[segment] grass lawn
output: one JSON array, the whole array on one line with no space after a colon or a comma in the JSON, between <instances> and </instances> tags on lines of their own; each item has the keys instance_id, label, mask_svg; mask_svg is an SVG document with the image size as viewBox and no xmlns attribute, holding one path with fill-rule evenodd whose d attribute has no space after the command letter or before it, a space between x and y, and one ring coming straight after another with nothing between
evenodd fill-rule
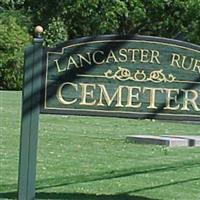
<instances>
[{"instance_id":1,"label":"grass lawn","mask_svg":"<svg viewBox=\"0 0 200 200\"><path fill-rule=\"evenodd\" d=\"M109 118L66 116L46 115L40 115L40 121L37 168L36 199L55 199L78 200L154 200L158 199L163 200L200 200L200 148L196 147L188 148L167 148L158 146L133 144L125 142L125 136L129 134L191 134L200 135L200 125L180 123L172 123L160 121L140 120ZM21 96L21 92L0 91L0 199L16 199L17 195L17 185L19 142L20 124Z\"/></svg>"}]
</instances>

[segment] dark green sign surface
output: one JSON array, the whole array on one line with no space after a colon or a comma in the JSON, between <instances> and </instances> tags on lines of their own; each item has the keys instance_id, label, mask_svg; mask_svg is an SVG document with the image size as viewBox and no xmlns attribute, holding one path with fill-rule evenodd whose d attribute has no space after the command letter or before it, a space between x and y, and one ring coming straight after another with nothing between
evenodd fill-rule
<instances>
[{"instance_id":1,"label":"dark green sign surface","mask_svg":"<svg viewBox=\"0 0 200 200\"><path fill-rule=\"evenodd\" d=\"M166 39L151 37L130 37L108 36L103 36L95 38L85 38L71 41L63 44L53 49L49 49L46 51L44 79L43 104L41 112L45 113L84 115L109 116L139 118L161 118L159 119L198 121L200 118L200 47L192 44Z\"/></svg>"}]
</instances>

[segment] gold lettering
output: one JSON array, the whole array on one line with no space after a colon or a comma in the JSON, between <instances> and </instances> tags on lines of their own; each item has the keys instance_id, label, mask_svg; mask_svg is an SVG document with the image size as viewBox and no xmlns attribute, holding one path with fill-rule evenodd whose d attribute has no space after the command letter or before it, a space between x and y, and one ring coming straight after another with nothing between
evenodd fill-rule
<instances>
[{"instance_id":1,"label":"gold lettering","mask_svg":"<svg viewBox=\"0 0 200 200\"><path fill-rule=\"evenodd\" d=\"M181 105L179 105L172 107L171 103L172 104L177 103L177 94L179 94L179 89L170 89L164 88L164 89L166 92L166 106L163 108L166 110L178 110L180 106ZM172 93L176 93L173 95L172 97Z\"/></svg>"},{"instance_id":2,"label":"gold lettering","mask_svg":"<svg viewBox=\"0 0 200 200\"><path fill-rule=\"evenodd\" d=\"M194 58L191 58L190 61L190 66L189 64L187 68L186 63L186 58L188 57L185 56L181 56L183 57L182 62L182 68L185 70L190 70L192 67L192 63L193 65Z\"/></svg>"},{"instance_id":3,"label":"gold lettering","mask_svg":"<svg viewBox=\"0 0 200 200\"><path fill-rule=\"evenodd\" d=\"M91 56L89 52L87 53L85 54L87 54L87 58L81 55L82 54L77 54L80 60L81 67L83 67L83 61L84 61L90 65L91 65Z\"/></svg>"},{"instance_id":4,"label":"gold lettering","mask_svg":"<svg viewBox=\"0 0 200 200\"><path fill-rule=\"evenodd\" d=\"M93 84L80 83L81 89L81 102L78 104L82 105L91 106L95 105L96 101L97 100L95 100L88 102L87 103L87 98L90 97L90 98L94 98L94 89L97 87L95 86L97 85ZM90 89L89 91L87 90Z\"/></svg>"},{"instance_id":5,"label":"gold lettering","mask_svg":"<svg viewBox=\"0 0 200 200\"><path fill-rule=\"evenodd\" d=\"M69 70L70 69L70 65L74 65L76 68L80 68L79 67L76 62L71 55L68 60L67 70L68 69Z\"/></svg>"},{"instance_id":6,"label":"gold lettering","mask_svg":"<svg viewBox=\"0 0 200 200\"><path fill-rule=\"evenodd\" d=\"M196 72L200 74L200 60L195 59L190 57L184 56L177 54L172 54L172 57L171 66L181 68L185 70L193 70L191 71Z\"/></svg>"},{"instance_id":7,"label":"gold lettering","mask_svg":"<svg viewBox=\"0 0 200 200\"><path fill-rule=\"evenodd\" d=\"M62 69L61 69L57 58L56 60L54 60L56 64L57 70L58 72L62 72L66 70L66 68Z\"/></svg>"},{"instance_id":8,"label":"gold lettering","mask_svg":"<svg viewBox=\"0 0 200 200\"><path fill-rule=\"evenodd\" d=\"M142 103L140 103L142 102L138 103L139 99L139 93L137 92L141 92L141 87L131 87L127 86L128 91L127 102L126 106L125 107L140 108ZM138 104L133 105L132 102L133 104L133 99L135 99L137 103ZM133 91L135 91L135 94L133 94Z\"/></svg>"},{"instance_id":9,"label":"gold lettering","mask_svg":"<svg viewBox=\"0 0 200 200\"><path fill-rule=\"evenodd\" d=\"M151 50L151 58L150 63L155 63L160 64L159 58L160 54L159 51L153 50ZM154 62L154 60L155 60L155 61Z\"/></svg>"},{"instance_id":10,"label":"gold lettering","mask_svg":"<svg viewBox=\"0 0 200 200\"><path fill-rule=\"evenodd\" d=\"M170 65L174 67L182 68L181 67L179 63L180 59L181 59L180 55L176 54L173 53L172 56L172 60Z\"/></svg>"},{"instance_id":11,"label":"gold lettering","mask_svg":"<svg viewBox=\"0 0 200 200\"><path fill-rule=\"evenodd\" d=\"M113 51L111 49L107 57L106 62L107 63L111 62L109 61L110 59L114 61L115 63L118 62L118 61Z\"/></svg>"},{"instance_id":12,"label":"gold lettering","mask_svg":"<svg viewBox=\"0 0 200 200\"><path fill-rule=\"evenodd\" d=\"M138 50L140 49L128 49L128 52L131 52L131 62L135 62L133 63L137 62L135 60L135 53L140 51Z\"/></svg>"},{"instance_id":13,"label":"gold lettering","mask_svg":"<svg viewBox=\"0 0 200 200\"><path fill-rule=\"evenodd\" d=\"M143 63L148 63L149 61L149 50L143 49L141 49L141 60L139 60Z\"/></svg>"},{"instance_id":14,"label":"gold lettering","mask_svg":"<svg viewBox=\"0 0 200 200\"><path fill-rule=\"evenodd\" d=\"M180 90L184 92L183 107L182 106L181 110L187 111L191 110L188 108L188 104L190 104L193 108L196 111L200 111L200 107L199 109L196 102L197 101L198 95L197 91L193 90L186 90L182 89ZM190 92L190 96L189 94Z\"/></svg>"},{"instance_id":15,"label":"gold lettering","mask_svg":"<svg viewBox=\"0 0 200 200\"><path fill-rule=\"evenodd\" d=\"M76 92L78 89L77 84L72 83L68 82L64 82L66 83L61 84L58 89L56 95L56 96L60 103L65 104L63 105L67 105L74 104L77 100L76 98L70 101L68 101L64 99L62 94L62 90L64 86L72 86L75 90Z\"/></svg>"},{"instance_id":16,"label":"gold lettering","mask_svg":"<svg viewBox=\"0 0 200 200\"><path fill-rule=\"evenodd\" d=\"M120 62L127 62L127 49L121 49L119 50L119 54L122 58L119 57L119 60ZM123 59L122 59L123 58Z\"/></svg>"},{"instance_id":17,"label":"gold lettering","mask_svg":"<svg viewBox=\"0 0 200 200\"><path fill-rule=\"evenodd\" d=\"M192 71L195 71L193 72L198 71L196 72L200 73L200 60L195 60L195 62L194 67Z\"/></svg>"},{"instance_id":18,"label":"gold lettering","mask_svg":"<svg viewBox=\"0 0 200 200\"><path fill-rule=\"evenodd\" d=\"M148 107L147 108L153 109L157 109L156 104L155 106L156 94L157 90L158 91L162 93L163 93L163 89L161 88L152 88L144 87L143 92L144 94L145 91L149 91L149 103L150 103Z\"/></svg>"},{"instance_id":19,"label":"gold lettering","mask_svg":"<svg viewBox=\"0 0 200 200\"><path fill-rule=\"evenodd\" d=\"M92 56L92 58L95 64L99 65L104 63L105 62L104 58L102 61L97 61L96 56L98 54L104 55L104 52L102 51L95 51Z\"/></svg>"},{"instance_id":20,"label":"gold lettering","mask_svg":"<svg viewBox=\"0 0 200 200\"><path fill-rule=\"evenodd\" d=\"M122 103L121 102L122 90L123 86L119 86L112 97L110 98L106 89L104 85L98 84L99 88L100 86L100 91L99 104L98 102L97 106L105 106L105 103L104 105L103 100L105 100L108 106L112 105L111 104L114 100L116 97L117 105L116 103L115 107L123 107ZM104 96L104 99L103 98Z\"/></svg>"}]
</instances>

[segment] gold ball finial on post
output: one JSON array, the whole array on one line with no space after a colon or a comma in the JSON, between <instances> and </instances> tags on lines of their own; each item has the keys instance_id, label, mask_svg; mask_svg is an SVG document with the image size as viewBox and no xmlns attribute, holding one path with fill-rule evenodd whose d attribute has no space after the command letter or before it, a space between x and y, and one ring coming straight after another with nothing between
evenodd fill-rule
<instances>
[{"instance_id":1,"label":"gold ball finial on post","mask_svg":"<svg viewBox=\"0 0 200 200\"><path fill-rule=\"evenodd\" d=\"M39 25L35 27L35 33L37 38L41 38L41 34L43 33L43 27Z\"/></svg>"}]
</instances>

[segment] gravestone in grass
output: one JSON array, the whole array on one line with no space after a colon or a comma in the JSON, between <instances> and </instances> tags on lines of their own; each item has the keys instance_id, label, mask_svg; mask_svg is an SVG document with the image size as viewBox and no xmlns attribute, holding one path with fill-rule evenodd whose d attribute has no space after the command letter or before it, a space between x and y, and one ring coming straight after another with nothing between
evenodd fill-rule
<instances>
[{"instance_id":1,"label":"gravestone in grass","mask_svg":"<svg viewBox=\"0 0 200 200\"><path fill-rule=\"evenodd\" d=\"M19 199L33 199L35 196L35 174L38 121L39 113L48 114L56 114L79 115L136 118L143 118L162 119L180 121L199 121L200 117L200 47L192 44L174 40L154 37L140 36L118 36L114 35L82 38L73 40L58 44L53 48L46 48L42 47L42 39L40 35L43 31L41 27L37 27L36 31L38 35L35 39L33 46L28 47L25 51L25 60L22 115L21 138L19 178Z\"/></svg>"}]
</instances>

